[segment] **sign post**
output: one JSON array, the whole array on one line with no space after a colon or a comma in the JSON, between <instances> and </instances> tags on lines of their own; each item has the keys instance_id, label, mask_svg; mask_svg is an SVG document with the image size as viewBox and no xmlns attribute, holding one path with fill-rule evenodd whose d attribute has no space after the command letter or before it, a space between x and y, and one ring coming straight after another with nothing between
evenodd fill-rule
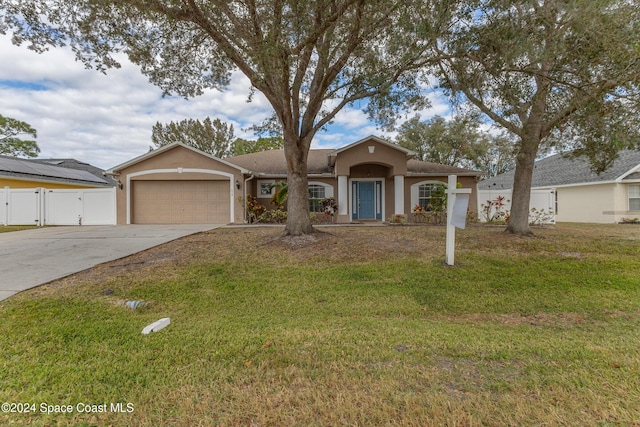
<instances>
[{"instance_id":1,"label":"sign post","mask_svg":"<svg viewBox=\"0 0 640 427\"><path fill-rule=\"evenodd\" d=\"M448 187L446 191L447 195L447 217L446 240L446 263L450 266L454 266L455 238L455 226L464 230L466 223L466 214L468 206L471 189L460 189L456 188L457 180L457 175L448 175Z\"/></svg>"}]
</instances>

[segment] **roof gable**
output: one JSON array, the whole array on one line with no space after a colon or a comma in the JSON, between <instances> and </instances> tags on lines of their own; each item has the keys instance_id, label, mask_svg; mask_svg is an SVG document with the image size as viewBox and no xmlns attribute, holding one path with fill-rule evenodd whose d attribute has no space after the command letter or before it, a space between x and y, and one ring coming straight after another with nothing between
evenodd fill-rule
<instances>
[{"instance_id":1,"label":"roof gable","mask_svg":"<svg viewBox=\"0 0 640 427\"><path fill-rule=\"evenodd\" d=\"M150 151L133 159L119 165L115 166L108 171L111 173L117 172L164 153L179 147L186 149L203 156L219 162L228 166L239 170L243 173L248 173L248 171L243 169L237 165L216 157L212 155L180 142L176 142Z\"/></svg>"},{"instance_id":2,"label":"roof gable","mask_svg":"<svg viewBox=\"0 0 640 427\"><path fill-rule=\"evenodd\" d=\"M398 145L390 142L381 138L372 135L355 142L341 148L337 149L330 153L330 156L336 156L341 153L348 150L353 148L361 144L375 142L386 146L406 154L408 159L415 156L415 152L412 151Z\"/></svg>"}]
</instances>

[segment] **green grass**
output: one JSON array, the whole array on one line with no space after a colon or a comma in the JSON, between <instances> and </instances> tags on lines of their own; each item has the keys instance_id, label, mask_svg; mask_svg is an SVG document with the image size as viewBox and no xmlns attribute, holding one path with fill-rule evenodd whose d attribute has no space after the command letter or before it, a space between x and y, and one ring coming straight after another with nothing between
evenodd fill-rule
<instances>
[{"instance_id":1,"label":"green grass","mask_svg":"<svg viewBox=\"0 0 640 427\"><path fill-rule=\"evenodd\" d=\"M274 229L223 229L184 239L112 265L16 296L0 304L0 401L37 403L36 414L0 413L0 425L256 426L326 425L487 426L631 426L640 424L640 228L567 224L536 231L536 239L505 236L499 228L472 227L457 233L456 267L444 267L444 228L433 227L326 228L330 235L313 245L296 249L273 243ZM112 403L133 403L134 413L78 413L76 405ZM162 317L171 317L171 325L156 334L142 336L142 327ZM44 414L38 411L42 402L53 405L73 404L72 414ZM134 311L123 306L124 300L147 300L150 305Z\"/></svg>"},{"instance_id":2,"label":"green grass","mask_svg":"<svg viewBox=\"0 0 640 427\"><path fill-rule=\"evenodd\" d=\"M37 228L37 226L5 226L1 224L0 225L0 233L8 232L19 231Z\"/></svg>"}]
</instances>

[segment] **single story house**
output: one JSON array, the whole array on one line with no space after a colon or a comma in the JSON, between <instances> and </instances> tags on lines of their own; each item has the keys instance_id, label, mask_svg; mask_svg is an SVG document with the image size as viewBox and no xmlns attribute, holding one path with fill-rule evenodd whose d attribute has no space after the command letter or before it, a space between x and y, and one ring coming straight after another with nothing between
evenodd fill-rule
<instances>
[{"instance_id":1,"label":"single story house","mask_svg":"<svg viewBox=\"0 0 640 427\"><path fill-rule=\"evenodd\" d=\"M220 159L180 143L174 143L147 153L115 167L109 172L115 176L121 189L117 191L117 224L150 223L241 223L246 221L245 201L248 195L256 196L260 203L268 206L272 195L271 185L277 181L285 181L288 174L283 150L273 150ZM394 215L410 216L415 205L427 206L433 186L446 183L448 175L455 174L462 187L473 189L469 206L476 207L476 185L481 172L415 160L413 152L377 137L372 136L338 149L311 149L308 158L308 175L311 210L315 210L319 199L334 197L338 204L336 219L338 223L369 221L383 221Z\"/></svg>"},{"instance_id":2,"label":"single story house","mask_svg":"<svg viewBox=\"0 0 640 427\"><path fill-rule=\"evenodd\" d=\"M44 187L48 189L104 188L114 186L115 182L100 169L94 166L72 159L25 159L6 156L0 156L0 188L9 187L14 189Z\"/></svg>"},{"instance_id":3,"label":"single story house","mask_svg":"<svg viewBox=\"0 0 640 427\"><path fill-rule=\"evenodd\" d=\"M632 150L620 151L618 158L607 170L599 174L593 172L587 159L580 157L575 159L563 154L558 154L539 160L535 164L532 183L532 190L549 190L555 194L555 205L556 221L565 222L617 223L624 218L640 218L640 151ZM514 170L485 180L478 184L478 190L509 190L513 187Z\"/></svg>"}]
</instances>

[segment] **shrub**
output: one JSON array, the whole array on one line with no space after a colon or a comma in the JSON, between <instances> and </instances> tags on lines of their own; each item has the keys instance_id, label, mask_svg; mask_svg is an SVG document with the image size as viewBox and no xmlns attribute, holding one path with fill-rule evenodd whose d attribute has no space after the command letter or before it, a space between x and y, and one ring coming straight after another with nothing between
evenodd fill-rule
<instances>
[{"instance_id":1,"label":"shrub","mask_svg":"<svg viewBox=\"0 0 640 427\"><path fill-rule=\"evenodd\" d=\"M247 195L246 206L248 217L248 222L250 223L259 222L260 218L266 211L266 206L259 204L256 197L251 195Z\"/></svg>"},{"instance_id":2,"label":"shrub","mask_svg":"<svg viewBox=\"0 0 640 427\"><path fill-rule=\"evenodd\" d=\"M535 208L531 208L529 216L529 225L539 225L551 223L553 222L554 212L550 207L546 212L543 208L539 210Z\"/></svg>"},{"instance_id":3,"label":"shrub","mask_svg":"<svg viewBox=\"0 0 640 427\"><path fill-rule=\"evenodd\" d=\"M405 215L401 214L396 214L391 217L387 219L387 222L391 224L402 224L406 223L406 220Z\"/></svg>"},{"instance_id":4,"label":"shrub","mask_svg":"<svg viewBox=\"0 0 640 427\"><path fill-rule=\"evenodd\" d=\"M263 223L285 223L287 220L287 211L280 209L276 209L274 210L270 210L265 212L261 214L258 220Z\"/></svg>"},{"instance_id":5,"label":"shrub","mask_svg":"<svg viewBox=\"0 0 640 427\"><path fill-rule=\"evenodd\" d=\"M482 222L493 223L497 222L504 223L508 222L509 218L509 211L505 210L506 202L511 201L502 196L498 196L495 200L487 200L486 204L481 204L481 210L480 214Z\"/></svg>"}]
</instances>

